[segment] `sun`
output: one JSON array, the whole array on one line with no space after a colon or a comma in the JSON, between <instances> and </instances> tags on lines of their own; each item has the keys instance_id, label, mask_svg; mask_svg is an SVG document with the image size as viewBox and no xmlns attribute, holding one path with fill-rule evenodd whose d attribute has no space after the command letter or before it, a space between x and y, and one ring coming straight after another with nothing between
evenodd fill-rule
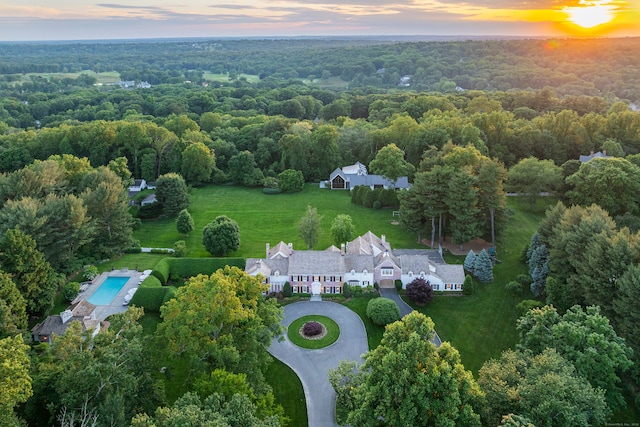
<instances>
[{"instance_id":1,"label":"sun","mask_svg":"<svg viewBox=\"0 0 640 427\"><path fill-rule=\"evenodd\" d=\"M563 12L567 13L569 21L583 28L588 29L596 27L600 25L609 23L615 18L614 9L615 9L612 5L608 5L609 1L590 1L580 0L580 6L568 7L562 8Z\"/></svg>"}]
</instances>

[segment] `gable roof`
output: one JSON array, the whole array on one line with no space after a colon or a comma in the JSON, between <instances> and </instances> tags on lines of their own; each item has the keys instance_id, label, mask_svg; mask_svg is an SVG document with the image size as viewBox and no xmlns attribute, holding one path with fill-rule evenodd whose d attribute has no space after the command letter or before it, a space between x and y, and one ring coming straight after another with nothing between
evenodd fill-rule
<instances>
[{"instance_id":1,"label":"gable roof","mask_svg":"<svg viewBox=\"0 0 640 427\"><path fill-rule=\"evenodd\" d=\"M279 242L279 243L269 250L268 257L269 259L282 258L287 258L290 254L292 250L289 246L282 241Z\"/></svg>"},{"instance_id":2,"label":"gable roof","mask_svg":"<svg viewBox=\"0 0 640 427\"><path fill-rule=\"evenodd\" d=\"M607 156L605 151L603 152L599 151L595 153L593 152L592 151L590 155L580 155L579 160L580 162L585 163L595 158L612 158L612 156Z\"/></svg>"},{"instance_id":3,"label":"gable roof","mask_svg":"<svg viewBox=\"0 0 640 427\"><path fill-rule=\"evenodd\" d=\"M82 317L89 317L95 312L96 306L85 300L81 300L75 304L73 304L68 308L71 310L72 316L77 317L75 316Z\"/></svg>"}]
</instances>

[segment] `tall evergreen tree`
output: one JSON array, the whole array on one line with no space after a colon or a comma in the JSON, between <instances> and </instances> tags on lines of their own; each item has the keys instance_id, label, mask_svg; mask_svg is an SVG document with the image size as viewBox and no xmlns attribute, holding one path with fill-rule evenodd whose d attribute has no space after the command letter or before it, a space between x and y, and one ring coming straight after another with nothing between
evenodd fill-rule
<instances>
[{"instance_id":1,"label":"tall evergreen tree","mask_svg":"<svg viewBox=\"0 0 640 427\"><path fill-rule=\"evenodd\" d=\"M164 214L169 217L175 217L182 210L189 206L189 199L186 182L184 180L178 173L168 173L159 177L156 183L156 194L158 202L163 206Z\"/></svg>"},{"instance_id":2,"label":"tall evergreen tree","mask_svg":"<svg viewBox=\"0 0 640 427\"><path fill-rule=\"evenodd\" d=\"M483 283L488 283L493 282L493 263L488 253L484 248L475 259L473 272L477 280Z\"/></svg>"},{"instance_id":3,"label":"tall evergreen tree","mask_svg":"<svg viewBox=\"0 0 640 427\"><path fill-rule=\"evenodd\" d=\"M187 209L183 209L179 214L176 220L176 228L178 232L182 234L187 235L194 230L194 222L192 217Z\"/></svg>"},{"instance_id":4,"label":"tall evergreen tree","mask_svg":"<svg viewBox=\"0 0 640 427\"><path fill-rule=\"evenodd\" d=\"M447 202L450 218L449 224L453 243L460 244L461 249L465 243L477 237L480 231L478 225L477 192L474 186L476 179L472 176L463 171L456 171L452 174L448 185Z\"/></svg>"},{"instance_id":5,"label":"tall evergreen tree","mask_svg":"<svg viewBox=\"0 0 640 427\"><path fill-rule=\"evenodd\" d=\"M27 311L32 314L41 312L53 305L55 293L61 286L64 280L62 276L56 273L41 252L37 250L35 241L28 235L24 234L19 229L11 229L6 232L4 239L0 243L0 268L11 275L18 289L27 303Z\"/></svg>"},{"instance_id":6,"label":"tall evergreen tree","mask_svg":"<svg viewBox=\"0 0 640 427\"><path fill-rule=\"evenodd\" d=\"M473 274L475 265L476 256L475 252L471 249L465 258L463 265L464 265L464 269L468 271L469 273Z\"/></svg>"}]
</instances>

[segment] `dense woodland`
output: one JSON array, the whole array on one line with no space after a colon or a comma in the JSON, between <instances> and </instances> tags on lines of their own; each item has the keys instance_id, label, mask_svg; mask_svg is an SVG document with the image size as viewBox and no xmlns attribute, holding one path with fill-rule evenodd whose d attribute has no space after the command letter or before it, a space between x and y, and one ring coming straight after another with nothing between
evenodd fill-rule
<instances>
[{"instance_id":1,"label":"dense woodland","mask_svg":"<svg viewBox=\"0 0 640 427\"><path fill-rule=\"evenodd\" d=\"M187 187L226 183L286 190L285 177L301 174L306 182L326 181L333 169L359 161L392 180L407 174L414 187L402 192L360 189L352 192L352 202L371 207L393 206L401 211L401 223L408 231L430 238L432 245L445 234L461 245L472 238L501 239L509 214L505 201L507 190L527 196L533 207L542 192L562 200L546 217L523 257L531 276L526 281L539 306L518 321L519 347L484 365L477 382L462 366L455 348L424 349L425 362L455 366L452 386L466 409L445 419L467 425L601 425L613 411L625 408L621 387L634 391L639 383L637 309L640 298L640 111L640 39L458 41L402 43L361 39L307 40L226 40L143 43L0 44L0 291L0 354L13 368L0 376L13 379L0 394L0 422L19 426L18 415L33 425L73 425L70 417L98 417L98 425L179 426L186 407L198 417L238 426L232 415L240 412L250 425L277 425L286 422L261 373L267 363L260 348L278 331L280 309L260 296L260 284L231 269L191 280L162 311L164 320L158 333L175 353L191 356L198 387L171 405L150 371L139 362L148 356L135 309L113 319L109 334L99 334L91 346L83 344L80 331L72 329L50 349L29 350L18 334L26 330L29 317L45 314L66 282L63 275L136 246L131 231L141 222L129 208L126 190L133 177L159 182L160 205L137 216L177 215L189 202L168 200ZM377 363L388 352L412 351L398 337L420 331L421 338L432 332L431 322L416 318L396 328L367 361L373 372L361 373L336 386L339 401L351 408L351 425L369 425L370 408L381 408L390 402L367 400L397 367ZM544 418L544 372L551 372L562 387L555 419ZM117 85L101 85L84 70L119 73L121 79L150 83L152 87L124 89ZM210 338L186 305L230 322ZM200 300L230 297L236 305L226 313L208 313ZM579 163L579 156L602 150L614 158ZM70 371L82 373L88 379L72 394ZM206 80L205 73L226 74L225 81ZM106 380L98 391L89 384ZM576 337L590 336L596 346ZM253 83L240 74L259 76ZM558 328L551 338L546 328ZM114 362L123 369L109 370Z\"/></svg>"}]
</instances>

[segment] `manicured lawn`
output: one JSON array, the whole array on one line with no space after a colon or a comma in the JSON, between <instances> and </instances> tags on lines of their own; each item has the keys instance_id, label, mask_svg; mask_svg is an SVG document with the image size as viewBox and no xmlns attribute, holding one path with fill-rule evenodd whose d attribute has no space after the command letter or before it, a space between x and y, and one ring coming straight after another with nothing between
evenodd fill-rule
<instances>
[{"instance_id":1,"label":"manicured lawn","mask_svg":"<svg viewBox=\"0 0 640 427\"><path fill-rule=\"evenodd\" d=\"M359 315L363 322L367 333L368 346L370 350L375 348L379 345L383 335L384 327L374 324L366 314L366 307L371 298L366 296L360 296L358 297L354 297L342 303L344 305L352 310Z\"/></svg>"},{"instance_id":2,"label":"manicured lawn","mask_svg":"<svg viewBox=\"0 0 640 427\"><path fill-rule=\"evenodd\" d=\"M205 80L222 82L230 82L228 74L217 74L206 72L202 75ZM240 74L239 73L238 78L244 77L250 83L257 83L260 79L258 75Z\"/></svg>"},{"instance_id":3,"label":"manicured lawn","mask_svg":"<svg viewBox=\"0 0 640 427\"><path fill-rule=\"evenodd\" d=\"M284 408L285 415L291 420L288 425L290 427L307 427L308 423L306 403L304 393L301 382L295 373L284 363L274 358L273 362L269 367L265 375L267 381L273 389L276 401Z\"/></svg>"},{"instance_id":4,"label":"manicured lawn","mask_svg":"<svg viewBox=\"0 0 640 427\"><path fill-rule=\"evenodd\" d=\"M499 259L503 261L494 267L494 282L489 284L476 284L476 292L470 296L457 296L435 295L434 301L423 307L414 307L432 318L436 329L441 339L452 343L460 352L464 366L476 375L484 362L491 358L497 358L506 348L514 348L517 338L515 323L520 314L516 308L517 303L524 299L532 299L533 295L528 292L521 296L515 297L503 287L521 273L527 273L527 266L520 261L521 254L544 216L545 208L555 201L541 200L535 209L517 198L508 198L508 206L514 211L505 234L504 243L497 245ZM447 256L447 261L451 263L455 259L460 263L464 262L464 257Z\"/></svg>"},{"instance_id":5,"label":"manicured lawn","mask_svg":"<svg viewBox=\"0 0 640 427\"><path fill-rule=\"evenodd\" d=\"M151 269L162 259L168 256L167 254L134 253L130 254L125 254L118 258L106 261L100 264L96 264L100 272L110 271L112 268L117 270L125 267L132 270L137 267L140 272L147 269Z\"/></svg>"},{"instance_id":6,"label":"manicured lawn","mask_svg":"<svg viewBox=\"0 0 640 427\"><path fill-rule=\"evenodd\" d=\"M317 315L310 315L301 317L293 321L289 326L287 333L291 342L300 347L308 349L318 349L326 347L334 343L339 337L340 333L340 329L336 322L329 318L329 317ZM323 338L315 340L304 338L300 333L300 328L306 323L313 321L317 322L323 325L327 330L326 334Z\"/></svg>"},{"instance_id":7,"label":"manicured lawn","mask_svg":"<svg viewBox=\"0 0 640 427\"><path fill-rule=\"evenodd\" d=\"M280 241L291 242L294 248L307 249L306 244L298 235L296 226L303 214L308 204L316 207L319 214L323 216L320 239L316 249L325 249L333 243L329 232L333 219L339 214L348 214L352 216L357 236L370 230L379 236L384 233L393 246L399 248L418 248L415 235L406 232L401 226L391 224L392 211L388 209L374 210L351 204L349 192L320 189L317 184L307 184L302 192L293 194L264 195L261 188L249 188L230 186L211 186L194 189L190 192L191 202L189 209L195 223L195 230L186 238L176 231L175 220L167 219L152 221L144 221L142 225L134 234L134 238L138 239L143 247L172 247L175 240L185 240L189 251L188 256L195 257L210 256L202 244L202 230L204 226L220 215L226 215L238 222L241 236L240 250L228 256L264 257L265 245L268 241L273 246Z\"/></svg>"},{"instance_id":8,"label":"manicured lawn","mask_svg":"<svg viewBox=\"0 0 640 427\"><path fill-rule=\"evenodd\" d=\"M97 73L91 70L85 70L75 73L27 73L23 75L23 81L30 81L30 78L33 76L41 77L47 80L54 78L58 79L67 78L75 79L82 74L85 74L96 78L98 84L107 84L116 82L120 80L120 74L114 71L110 72L105 72Z\"/></svg>"}]
</instances>

